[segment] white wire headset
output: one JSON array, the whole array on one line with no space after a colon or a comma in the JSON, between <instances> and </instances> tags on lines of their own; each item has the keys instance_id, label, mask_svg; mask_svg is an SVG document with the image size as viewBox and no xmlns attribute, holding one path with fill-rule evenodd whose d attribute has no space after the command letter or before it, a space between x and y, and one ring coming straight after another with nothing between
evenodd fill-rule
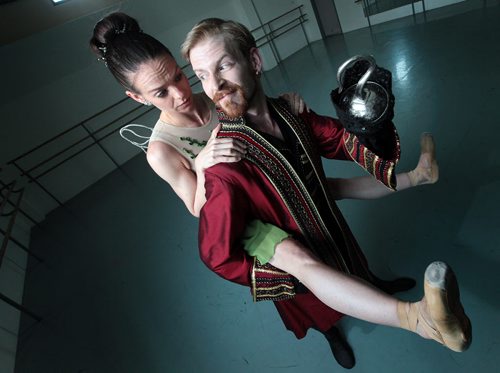
<instances>
[{"instance_id":1,"label":"white wire headset","mask_svg":"<svg viewBox=\"0 0 500 373\"><path fill-rule=\"evenodd\" d=\"M138 124L128 124L121 128L119 132L121 137L130 143L138 147L146 154L151 135L153 131L153 128L144 125Z\"/></svg>"}]
</instances>

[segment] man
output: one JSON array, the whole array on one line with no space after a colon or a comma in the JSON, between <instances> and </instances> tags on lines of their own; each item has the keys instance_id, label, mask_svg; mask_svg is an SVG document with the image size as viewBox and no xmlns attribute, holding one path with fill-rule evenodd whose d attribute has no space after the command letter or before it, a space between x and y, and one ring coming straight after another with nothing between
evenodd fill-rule
<instances>
[{"instance_id":1,"label":"man","mask_svg":"<svg viewBox=\"0 0 500 373\"><path fill-rule=\"evenodd\" d=\"M181 49L202 83L205 93L220 107L219 118L222 125L219 136L234 137L247 144L247 158L239 163L219 164L208 169L205 174L206 203L201 212L199 236L201 258L210 269L225 279L251 287L255 300L273 300L287 328L294 332L297 338L303 338L310 327L327 333L343 315L335 309L369 321L411 329L425 338L434 338L449 347L450 343L441 337L438 324L423 300L410 306L392 298L343 273L356 276L382 287L388 285L373 275L347 224L330 196L320 157L355 160L388 186L394 186L393 171L399 155L399 146L395 132L392 141L392 159L384 160L359 143L358 139L344 130L338 121L309 112L302 113L301 118L294 117L283 102L266 97L259 80L262 62L253 38L247 29L238 23L209 18L195 26L188 35ZM251 256L243 250L241 240L247 227L255 220L270 223L288 233L283 235L262 231L263 248L274 242L275 252L268 255L269 263L263 265L258 253ZM462 338L466 317L460 307L453 315L453 341L455 350L466 349L468 335ZM290 250L288 234L303 244L302 248ZM423 323L430 324L427 332L417 329ZM360 299L359 304L350 301L358 294ZM390 287L383 290L390 293L399 290ZM430 331L438 331L435 337ZM439 299L440 305L447 301ZM371 312L370 305L377 309Z\"/></svg>"}]
</instances>

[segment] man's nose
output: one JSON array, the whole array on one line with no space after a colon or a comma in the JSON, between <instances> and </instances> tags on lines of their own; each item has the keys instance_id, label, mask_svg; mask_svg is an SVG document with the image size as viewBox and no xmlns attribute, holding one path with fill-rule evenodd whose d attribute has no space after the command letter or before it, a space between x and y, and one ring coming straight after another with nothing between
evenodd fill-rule
<instances>
[{"instance_id":1,"label":"man's nose","mask_svg":"<svg viewBox=\"0 0 500 373\"><path fill-rule=\"evenodd\" d=\"M214 74L212 81L212 89L213 93L215 93L221 90L224 86L226 81L219 75L221 74Z\"/></svg>"}]
</instances>

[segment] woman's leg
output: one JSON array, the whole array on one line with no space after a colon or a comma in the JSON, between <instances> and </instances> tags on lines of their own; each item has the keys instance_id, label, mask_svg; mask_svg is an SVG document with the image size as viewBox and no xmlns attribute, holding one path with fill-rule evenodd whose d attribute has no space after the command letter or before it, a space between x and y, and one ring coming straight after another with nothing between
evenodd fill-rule
<instances>
[{"instance_id":1,"label":"woman's leg","mask_svg":"<svg viewBox=\"0 0 500 373\"><path fill-rule=\"evenodd\" d=\"M416 168L408 172L399 173L396 175L397 187L397 191L401 191L416 186L427 184L432 184L438 181L439 175L439 169L435 154L435 146L433 138L430 133L423 133L420 140L421 152ZM333 198L337 200L346 199L372 199L384 197L395 192L384 185L371 176L364 176L345 179L337 178L329 178L328 181Z\"/></svg>"},{"instance_id":2,"label":"woman's leg","mask_svg":"<svg viewBox=\"0 0 500 373\"><path fill-rule=\"evenodd\" d=\"M388 295L360 278L347 275L322 263L307 249L297 241L289 238L276 245L275 255L268 262L274 266L291 274L298 279L325 304L342 313L367 321L384 325L399 327L399 323L397 315L397 299Z\"/></svg>"},{"instance_id":3,"label":"woman's leg","mask_svg":"<svg viewBox=\"0 0 500 373\"><path fill-rule=\"evenodd\" d=\"M443 263L437 262L430 265L426 271L424 284L425 294L421 301L412 303L400 301L374 287L365 281L354 276L347 275L320 262L313 254L297 241L289 238L277 244L274 256L268 262L274 266L291 274L301 281L304 285L324 303L340 312L372 323L403 328L414 332L425 338L431 338L445 345L455 351L463 351L468 348L471 341L471 326L460 302L458 286L456 279L451 269Z\"/></svg>"},{"instance_id":4,"label":"woman's leg","mask_svg":"<svg viewBox=\"0 0 500 373\"><path fill-rule=\"evenodd\" d=\"M415 186L427 184L432 184L438 181L439 177L439 169L436 158L435 150L435 146L432 134L428 133L422 133L420 142L421 150L420 157L416 168L406 174L409 180L409 186L403 179L403 173L400 181L398 178L398 183L400 183L398 190L400 190Z\"/></svg>"}]
</instances>

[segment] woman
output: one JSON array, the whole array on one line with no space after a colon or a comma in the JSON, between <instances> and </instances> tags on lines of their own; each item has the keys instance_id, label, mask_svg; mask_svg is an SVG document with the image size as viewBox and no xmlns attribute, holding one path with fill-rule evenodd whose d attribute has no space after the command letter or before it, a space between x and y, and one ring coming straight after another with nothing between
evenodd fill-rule
<instances>
[{"instance_id":1,"label":"woman","mask_svg":"<svg viewBox=\"0 0 500 373\"><path fill-rule=\"evenodd\" d=\"M175 192L183 201L192 215L197 216L205 201L204 192L204 170L220 162L236 162L244 158L246 150L245 145L235 140L217 138L217 118L213 103L203 94L193 94L187 79L167 48L154 38L142 32L136 21L123 13L114 13L96 24L90 44L92 49L126 90L126 95L143 104L156 106L162 112L151 137L147 155L148 162L156 173L171 185ZM440 303L446 305L443 295L456 281L450 269L435 264L426 276L426 281L429 285L423 301L413 303L399 302L358 279L346 276L325 266L319 268L323 274L306 273L308 266L304 266L301 271L293 274L302 281L322 300L333 308L341 307L340 311L369 321L411 329L425 338L433 338L458 351L468 347L469 340L461 335L462 329L454 330L457 317L463 325L468 322L459 302L451 316L445 311L433 315L426 305L427 299L438 299ZM331 295L337 290L333 286L325 297L321 294L328 287L323 285L325 279L330 283L346 284L363 299L370 297L389 308L397 307L399 320L371 320L346 306L339 305L338 299L331 300ZM438 168L435 160L433 143L430 134L422 137L422 153L416 169L410 172L397 175L399 190L418 185L436 182L438 177ZM351 180L330 180L336 198L376 198L391 192L370 177ZM289 250L280 250L283 255L289 253L296 258L303 252L307 261L311 260L306 248L288 238ZM271 257L270 264L287 271L286 261L281 257ZM441 317L445 323L452 317L451 328L442 328L433 321ZM437 280L430 279L435 272L440 273ZM288 100L293 104L298 97L293 96ZM354 189L345 185L358 185ZM390 292L401 290L392 288Z\"/></svg>"}]
</instances>

